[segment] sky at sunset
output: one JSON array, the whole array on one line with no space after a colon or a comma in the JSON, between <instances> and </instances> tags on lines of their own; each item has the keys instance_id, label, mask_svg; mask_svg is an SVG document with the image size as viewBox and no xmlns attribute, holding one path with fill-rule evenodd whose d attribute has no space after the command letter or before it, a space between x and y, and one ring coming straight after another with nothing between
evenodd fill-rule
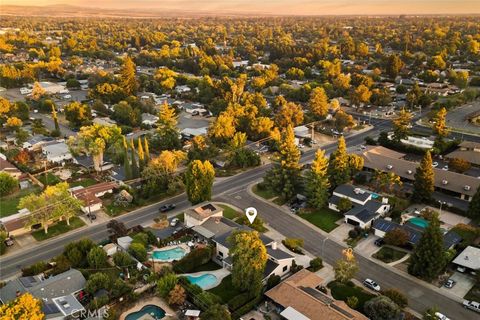
<instances>
[{"instance_id":1,"label":"sky at sunset","mask_svg":"<svg viewBox=\"0 0 480 320\"><path fill-rule=\"evenodd\" d=\"M61 4L66 4L84 7L95 7L113 9L145 9L149 8L179 11L183 10L214 13L216 12L281 14L317 15L368 14L443 14L480 13L480 0L135 0L43 0L0 0L0 4L7 5L32 5L39 6Z\"/></svg>"}]
</instances>

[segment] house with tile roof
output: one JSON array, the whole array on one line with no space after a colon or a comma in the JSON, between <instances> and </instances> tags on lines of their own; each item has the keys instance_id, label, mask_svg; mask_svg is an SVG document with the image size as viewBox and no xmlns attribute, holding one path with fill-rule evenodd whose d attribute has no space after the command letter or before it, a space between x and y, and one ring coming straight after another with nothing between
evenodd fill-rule
<instances>
[{"instance_id":1,"label":"house with tile roof","mask_svg":"<svg viewBox=\"0 0 480 320\"><path fill-rule=\"evenodd\" d=\"M345 302L337 300L317 289L325 281L317 275L303 268L302 270L287 278L279 284L265 293L265 296L278 307L280 316L284 319L289 320L321 320L325 319L334 320L369 320L366 316L350 308Z\"/></svg>"}]
</instances>

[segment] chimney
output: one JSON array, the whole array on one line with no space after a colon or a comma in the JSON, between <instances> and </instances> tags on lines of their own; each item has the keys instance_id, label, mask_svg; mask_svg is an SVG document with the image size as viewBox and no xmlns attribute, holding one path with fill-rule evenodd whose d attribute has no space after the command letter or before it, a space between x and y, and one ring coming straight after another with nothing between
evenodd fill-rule
<instances>
[{"instance_id":1,"label":"chimney","mask_svg":"<svg viewBox=\"0 0 480 320\"><path fill-rule=\"evenodd\" d=\"M272 249L273 250L277 250L277 242L275 241L273 242L272 243L271 247Z\"/></svg>"}]
</instances>

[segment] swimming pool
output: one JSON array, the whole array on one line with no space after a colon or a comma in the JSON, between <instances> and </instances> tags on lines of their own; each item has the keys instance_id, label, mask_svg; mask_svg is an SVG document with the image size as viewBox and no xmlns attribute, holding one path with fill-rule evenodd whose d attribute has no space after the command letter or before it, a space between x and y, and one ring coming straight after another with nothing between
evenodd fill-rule
<instances>
[{"instance_id":1,"label":"swimming pool","mask_svg":"<svg viewBox=\"0 0 480 320\"><path fill-rule=\"evenodd\" d=\"M422 218L418 218L416 217L408 220L408 222L416 226L423 228L427 228L429 224L430 223L426 220Z\"/></svg>"},{"instance_id":2,"label":"swimming pool","mask_svg":"<svg viewBox=\"0 0 480 320\"><path fill-rule=\"evenodd\" d=\"M128 314L125 318L125 320L136 320L147 314L151 316L155 319L160 319L164 318L166 314L164 310L161 308L157 306L153 305L145 305L141 310Z\"/></svg>"},{"instance_id":3,"label":"swimming pool","mask_svg":"<svg viewBox=\"0 0 480 320\"><path fill-rule=\"evenodd\" d=\"M168 261L179 260L185 256L186 255L186 251L180 247L175 247L170 249L164 250L159 250L153 251L152 255L154 260Z\"/></svg>"},{"instance_id":4,"label":"swimming pool","mask_svg":"<svg viewBox=\"0 0 480 320\"><path fill-rule=\"evenodd\" d=\"M194 276L188 275L186 276L189 281L193 284L195 284L199 286L203 289L209 289L213 287L217 284L217 278L215 275L211 274L205 274L198 276Z\"/></svg>"},{"instance_id":5,"label":"swimming pool","mask_svg":"<svg viewBox=\"0 0 480 320\"><path fill-rule=\"evenodd\" d=\"M376 193L372 193L371 195L372 199L377 199L381 196L380 195Z\"/></svg>"}]
</instances>

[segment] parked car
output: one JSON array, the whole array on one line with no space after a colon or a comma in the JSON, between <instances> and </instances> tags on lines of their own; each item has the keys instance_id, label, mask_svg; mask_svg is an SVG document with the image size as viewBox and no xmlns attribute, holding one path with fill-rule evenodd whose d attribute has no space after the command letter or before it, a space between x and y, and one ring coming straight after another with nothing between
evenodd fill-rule
<instances>
[{"instance_id":1,"label":"parked car","mask_svg":"<svg viewBox=\"0 0 480 320\"><path fill-rule=\"evenodd\" d=\"M461 266L458 266L456 270L459 272L464 273L466 270L466 268Z\"/></svg>"},{"instance_id":2,"label":"parked car","mask_svg":"<svg viewBox=\"0 0 480 320\"><path fill-rule=\"evenodd\" d=\"M167 205L162 205L159 209L159 211L163 213L164 212L166 212L174 209L177 206L174 204L165 204Z\"/></svg>"},{"instance_id":3,"label":"parked car","mask_svg":"<svg viewBox=\"0 0 480 320\"><path fill-rule=\"evenodd\" d=\"M385 242L383 238L378 238L380 239L375 240L374 244L377 246L381 247L382 246L386 243Z\"/></svg>"},{"instance_id":4,"label":"parked car","mask_svg":"<svg viewBox=\"0 0 480 320\"><path fill-rule=\"evenodd\" d=\"M442 170L447 171L449 170L449 166L447 165L445 165L442 169Z\"/></svg>"},{"instance_id":5,"label":"parked car","mask_svg":"<svg viewBox=\"0 0 480 320\"><path fill-rule=\"evenodd\" d=\"M170 223L171 228L172 227L174 227L179 223L179 219L177 218L173 218Z\"/></svg>"},{"instance_id":6,"label":"parked car","mask_svg":"<svg viewBox=\"0 0 480 320\"><path fill-rule=\"evenodd\" d=\"M88 216L87 217L91 220L96 220L97 217L96 216L94 213L90 213L86 215Z\"/></svg>"},{"instance_id":7,"label":"parked car","mask_svg":"<svg viewBox=\"0 0 480 320\"><path fill-rule=\"evenodd\" d=\"M448 288L452 288L456 283L454 280L450 279L449 279L445 282L444 287Z\"/></svg>"},{"instance_id":8,"label":"parked car","mask_svg":"<svg viewBox=\"0 0 480 320\"><path fill-rule=\"evenodd\" d=\"M7 247L13 246L14 244L12 237L9 237L5 239L4 242Z\"/></svg>"},{"instance_id":9,"label":"parked car","mask_svg":"<svg viewBox=\"0 0 480 320\"><path fill-rule=\"evenodd\" d=\"M432 165L432 167L437 167L439 165L438 162L433 162Z\"/></svg>"},{"instance_id":10,"label":"parked car","mask_svg":"<svg viewBox=\"0 0 480 320\"><path fill-rule=\"evenodd\" d=\"M380 287L376 282L371 279L368 278L363 281L363 285L375 291L380 292L381 288Z\"/></svg>"},{"instance_id":11,"label":"parked car","mask_svg":"<svg viewBox=\"0 0 480 320\"><path fill-rule=\"evenodd\" d=\"M463 306L466 308L480 313L480 303L478 302L466 300L464 301L463 302Z\"/></svg>"},{"instance_id":12,"label":"parked car","mask_svg":"<svg viewBox=\"0 0 480 320\"><path fill-rule=\"evenodd\" d=\"M436 315L437 319L442 320L451 320L443 314L439 312L435 312L435 317Z\"/></svg>"}]
</instances>

